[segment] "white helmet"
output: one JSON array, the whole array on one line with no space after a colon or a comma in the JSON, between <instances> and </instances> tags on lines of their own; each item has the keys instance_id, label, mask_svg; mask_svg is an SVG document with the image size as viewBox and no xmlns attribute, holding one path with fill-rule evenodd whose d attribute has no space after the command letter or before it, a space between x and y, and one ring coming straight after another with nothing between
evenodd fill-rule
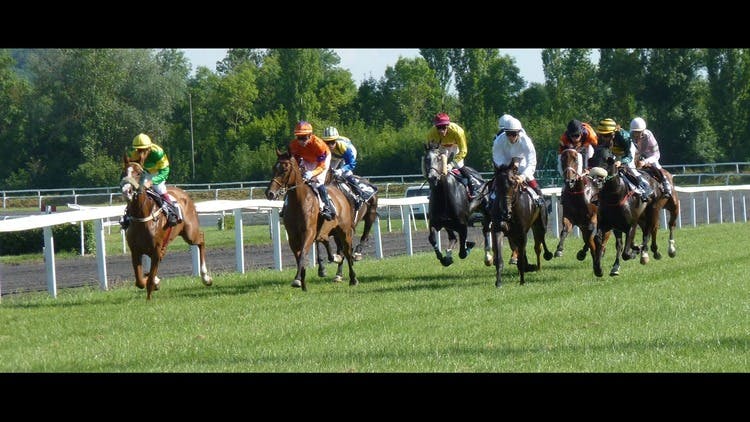
<instances>
[{"instance_id":1,"label":"white helmet","mask_svg":"<svg viewBox=\"0 0 750 422\"><path fill-rule=\"evenodd\" d=\"M336 127L326 127L324 130L322 138L325 141L333 141L339 138L339 135L338 131Z\"/></svg>"},{"instance_id":2,"label":"white helmet","mask_svg":"<svg viewBox=\"0 0 750 422\"><path fill-rule=\"evenodd\" d=\"M633 131L642 131L646 129L646 122L640 117L635 117L630 123L630 130Z\"/></svg>"},{"instance_id":3,"label":"white helmet","mask_svg":"<svg viewBox=\"0 0 750 422\"><path fill-rule=\"evenodd\" d=\"M498 123L500 131L501 130L503 130L507 128L509 124L509 120L513 118L514 117L508 114L505 114L500 117Z\"/></svg>"},{"instance_id":4,"label":"white helmet","mask_svg":"<svg viewBox=\"0 0 750 422\"><path fill-rule=\"evenodd\" d=\"M522 130L522 126L520 121L514 117L510 117L508 121L507 125L505 128L506 131L518 131Z\"/></svg>"}]
</instances>

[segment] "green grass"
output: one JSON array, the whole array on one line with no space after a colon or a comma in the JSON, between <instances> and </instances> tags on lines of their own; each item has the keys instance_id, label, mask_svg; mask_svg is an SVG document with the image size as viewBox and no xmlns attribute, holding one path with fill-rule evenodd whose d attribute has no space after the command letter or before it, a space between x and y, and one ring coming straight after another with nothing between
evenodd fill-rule
<instances>
[{"instance_id":1,"label":"green grass","mask_svg":"<svg viewBox=\"0 0 750 422\"><path fill-rule=\"evenodd\" d=\"M338 373L405 372L749 372L748 345L750 338L750 296L747 281L750 224L715 224L676 230L677 258L666 257L666 233L660 231L660 245L666 258L643 266L636 261L624 261L620 277L593 277L590 257L581 263L574 258L581 239L570 238L565 257L543 262L542 272L527 273L527 284L519 286L516 266L505 266L503 288L494 288L494 267L484 267L480 250L448 267L441 267L431 252L378 260L370 257L355 265L361 283L356 288L319 279L314 271L308 271L308 293L289 287L295 270L264 270L241 274L223 274L215 277L214 286L205 288L195 276L165 279L151 301L145 301L145 292L130 284L104 292L91 287L62 289L54 300L45 292L14 295L2 299L0 310L0 372L334 372ZM603 267L606 275L613 260L606 255Z\"/></svg>"}]
</instances>

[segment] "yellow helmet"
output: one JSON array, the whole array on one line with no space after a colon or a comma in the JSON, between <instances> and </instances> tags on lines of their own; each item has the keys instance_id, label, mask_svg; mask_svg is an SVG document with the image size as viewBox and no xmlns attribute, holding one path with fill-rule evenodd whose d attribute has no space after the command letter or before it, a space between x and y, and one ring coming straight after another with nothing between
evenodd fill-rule
<instances>
[{"instance_id":1,"label":"yellow helmet","mask_svg":"<svg viewBox=\"0 0 750 422\"><path fill-rule=\"evenodd\" d=\"M149 136L145 134L141 133L142 134L139 134L133 139L132 146L135 149L142 149L149 148L153 144Z\"/></svg>"},{"instance_id":2,"label":"yellow helmet","mask_svg":"<svg viewBox=\"0 0 750 422\"><path fill-rule=\"evenodd\" d=\"M600 120L596 131L600 134L608 134L614 132L616 129L616 122L610 118L605 118L607 119Z\"/></svg>"}]
</instances>

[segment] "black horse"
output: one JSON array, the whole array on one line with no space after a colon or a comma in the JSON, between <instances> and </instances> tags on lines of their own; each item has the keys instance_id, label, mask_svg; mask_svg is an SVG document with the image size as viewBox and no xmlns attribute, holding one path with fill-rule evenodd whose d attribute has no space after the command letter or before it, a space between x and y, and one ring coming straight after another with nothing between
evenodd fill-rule
<instances>
[{"instance_id":1,"label":"black horse","mask_svg":"<svg viewBox=\"0 0 750 422\"><path fill-rule=\"evenodd\" d=\"M616 255L614 263L609 276L619 275L620 257L626 260L633 259L634 239L638 223L650 202L644 202L629 185L622 170L615 167L615 160L611 156L606 159L606 167L607 175L602 187L599 192L599 206L597 214L598 228L595 238L594 272L597 277L602 277L601 261L603 238L609 231L613 229L616 242ZM644 250L651 238L653 219L645 219L643 230L643 243L634 249L639 251ZM651 185L653 189L658 189L657 182L651 177L644 174L643 176ZM641 258L641 263L646 264L649 260ZM627 234L623 245L622 233Z\"/></svg>"},{"instance_id":2,"label":"black horse","mask_svg":"<svg viewBox=\"0 0 750 422\"><path fill-rule=\"evenodd\" d=\"M496 287L501 287L501 274L504 267L502 256L503 235L509 239L511 249L518 251L517 265L520 276L520 285L525 283L524 272L541 269L541 249L544 248L544 259L549 261L554 256L547 246L545 239L547 223L547 207L537 205L531 195L526 184L517 182L519 158L513 158L510 164L495 167L494 179L495 199L491 207L493 257L496 269ZM533 233L537 264L534 268L529 266L526 251L527 235L530 228Z\"/></svg>"},{"instance_id":3,"label":"black horse","mask_svg":"<svg viewBox=\"0 0 750 422\"><path fill-rule=\"evenodd\" d=\"M430 188L429 211L429 223L430 233L428 237L438 259L444 267L453 264L452 250L460 240L459 258L463 259L467 257L475 243L466 241L471 214L477 212L483 213L482 228L485 244L485 254L484 263L488 266L492 265L492 257L490 239L490 215L486 208L487 184L475 171L477 178L482 182L482 187L473 199L468 198L467 188L459 180L459 176L448 170L447 163L452 159L439 144L431 142L425 145L425 153L422 164L423 175L427 178ZM445 229L448 235L449 243L444 256L437 245L437 239L441 229Z\"/></svg>"}]
</instances>

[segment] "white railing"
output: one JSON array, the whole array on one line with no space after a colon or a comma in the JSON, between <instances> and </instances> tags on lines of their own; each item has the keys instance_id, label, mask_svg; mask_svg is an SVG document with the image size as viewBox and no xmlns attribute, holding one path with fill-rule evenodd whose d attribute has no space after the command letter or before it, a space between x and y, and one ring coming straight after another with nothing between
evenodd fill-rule
<instances>
[{"instance_id":1,"label":"white railing","mask_svg":"<svg viewBox=\"0 0 750 422\"><path fill-rule=\"evenodd\" d=\"M20 231L38 228L43 228L44 240L44 251L48 291L52 297L57 297L57 292L54 253L54 241L51 228L56 225L93 220L95 233L97 272L100 287L104 290L108 290L104 229L110 218L122 216L124 209L124 204L115 206L86 208L74 211L28 216L11 219L0 220L0 232ZM278 213L284 201L254 200L215 200L195 203L198 213L212 213L227 211L232 211L235 219L235 240L236 270L240 273L245 273L244 258L243 210L248 210L267 213L270 227L275 269L282 270L281 252L282 244L281 222ZM697 212L699 199L705 204L705 224L711 223L710 213L711 206L717 207L718 223L724 223L724 203L720 193L730 193L731 221L736 223L735 206L735 193L741 191L750 191L750 185L735 186L689 187L675 187L676 192L682 193L679 203L691 206L690 220L695 227L698 223ZM416 229L412 205L428 204L427 196L418 196L406 198L379 198L379 207L399 207L403 224L406 253L412 256L412 223ZM543 188L543 193L552 198L553 210L550 222L554 229L554 235L559 237L560 225L560 216L558 212L558 199L561 192L560 188ZM383 256L379 216L373 227L376 257L381 260ZM193 275L198 275L199 259L196 246L192 246ZM745 194L741 194L742 221L747 222L747 204ZM711 202L708 195L712 192L717 193L717 201ZM662 218L662 226L666 228L666 211ZM682 227L682 215L678 221L678 227ZM0 279L0 294L2 284Z\"/></svg>"}]
</instances>

